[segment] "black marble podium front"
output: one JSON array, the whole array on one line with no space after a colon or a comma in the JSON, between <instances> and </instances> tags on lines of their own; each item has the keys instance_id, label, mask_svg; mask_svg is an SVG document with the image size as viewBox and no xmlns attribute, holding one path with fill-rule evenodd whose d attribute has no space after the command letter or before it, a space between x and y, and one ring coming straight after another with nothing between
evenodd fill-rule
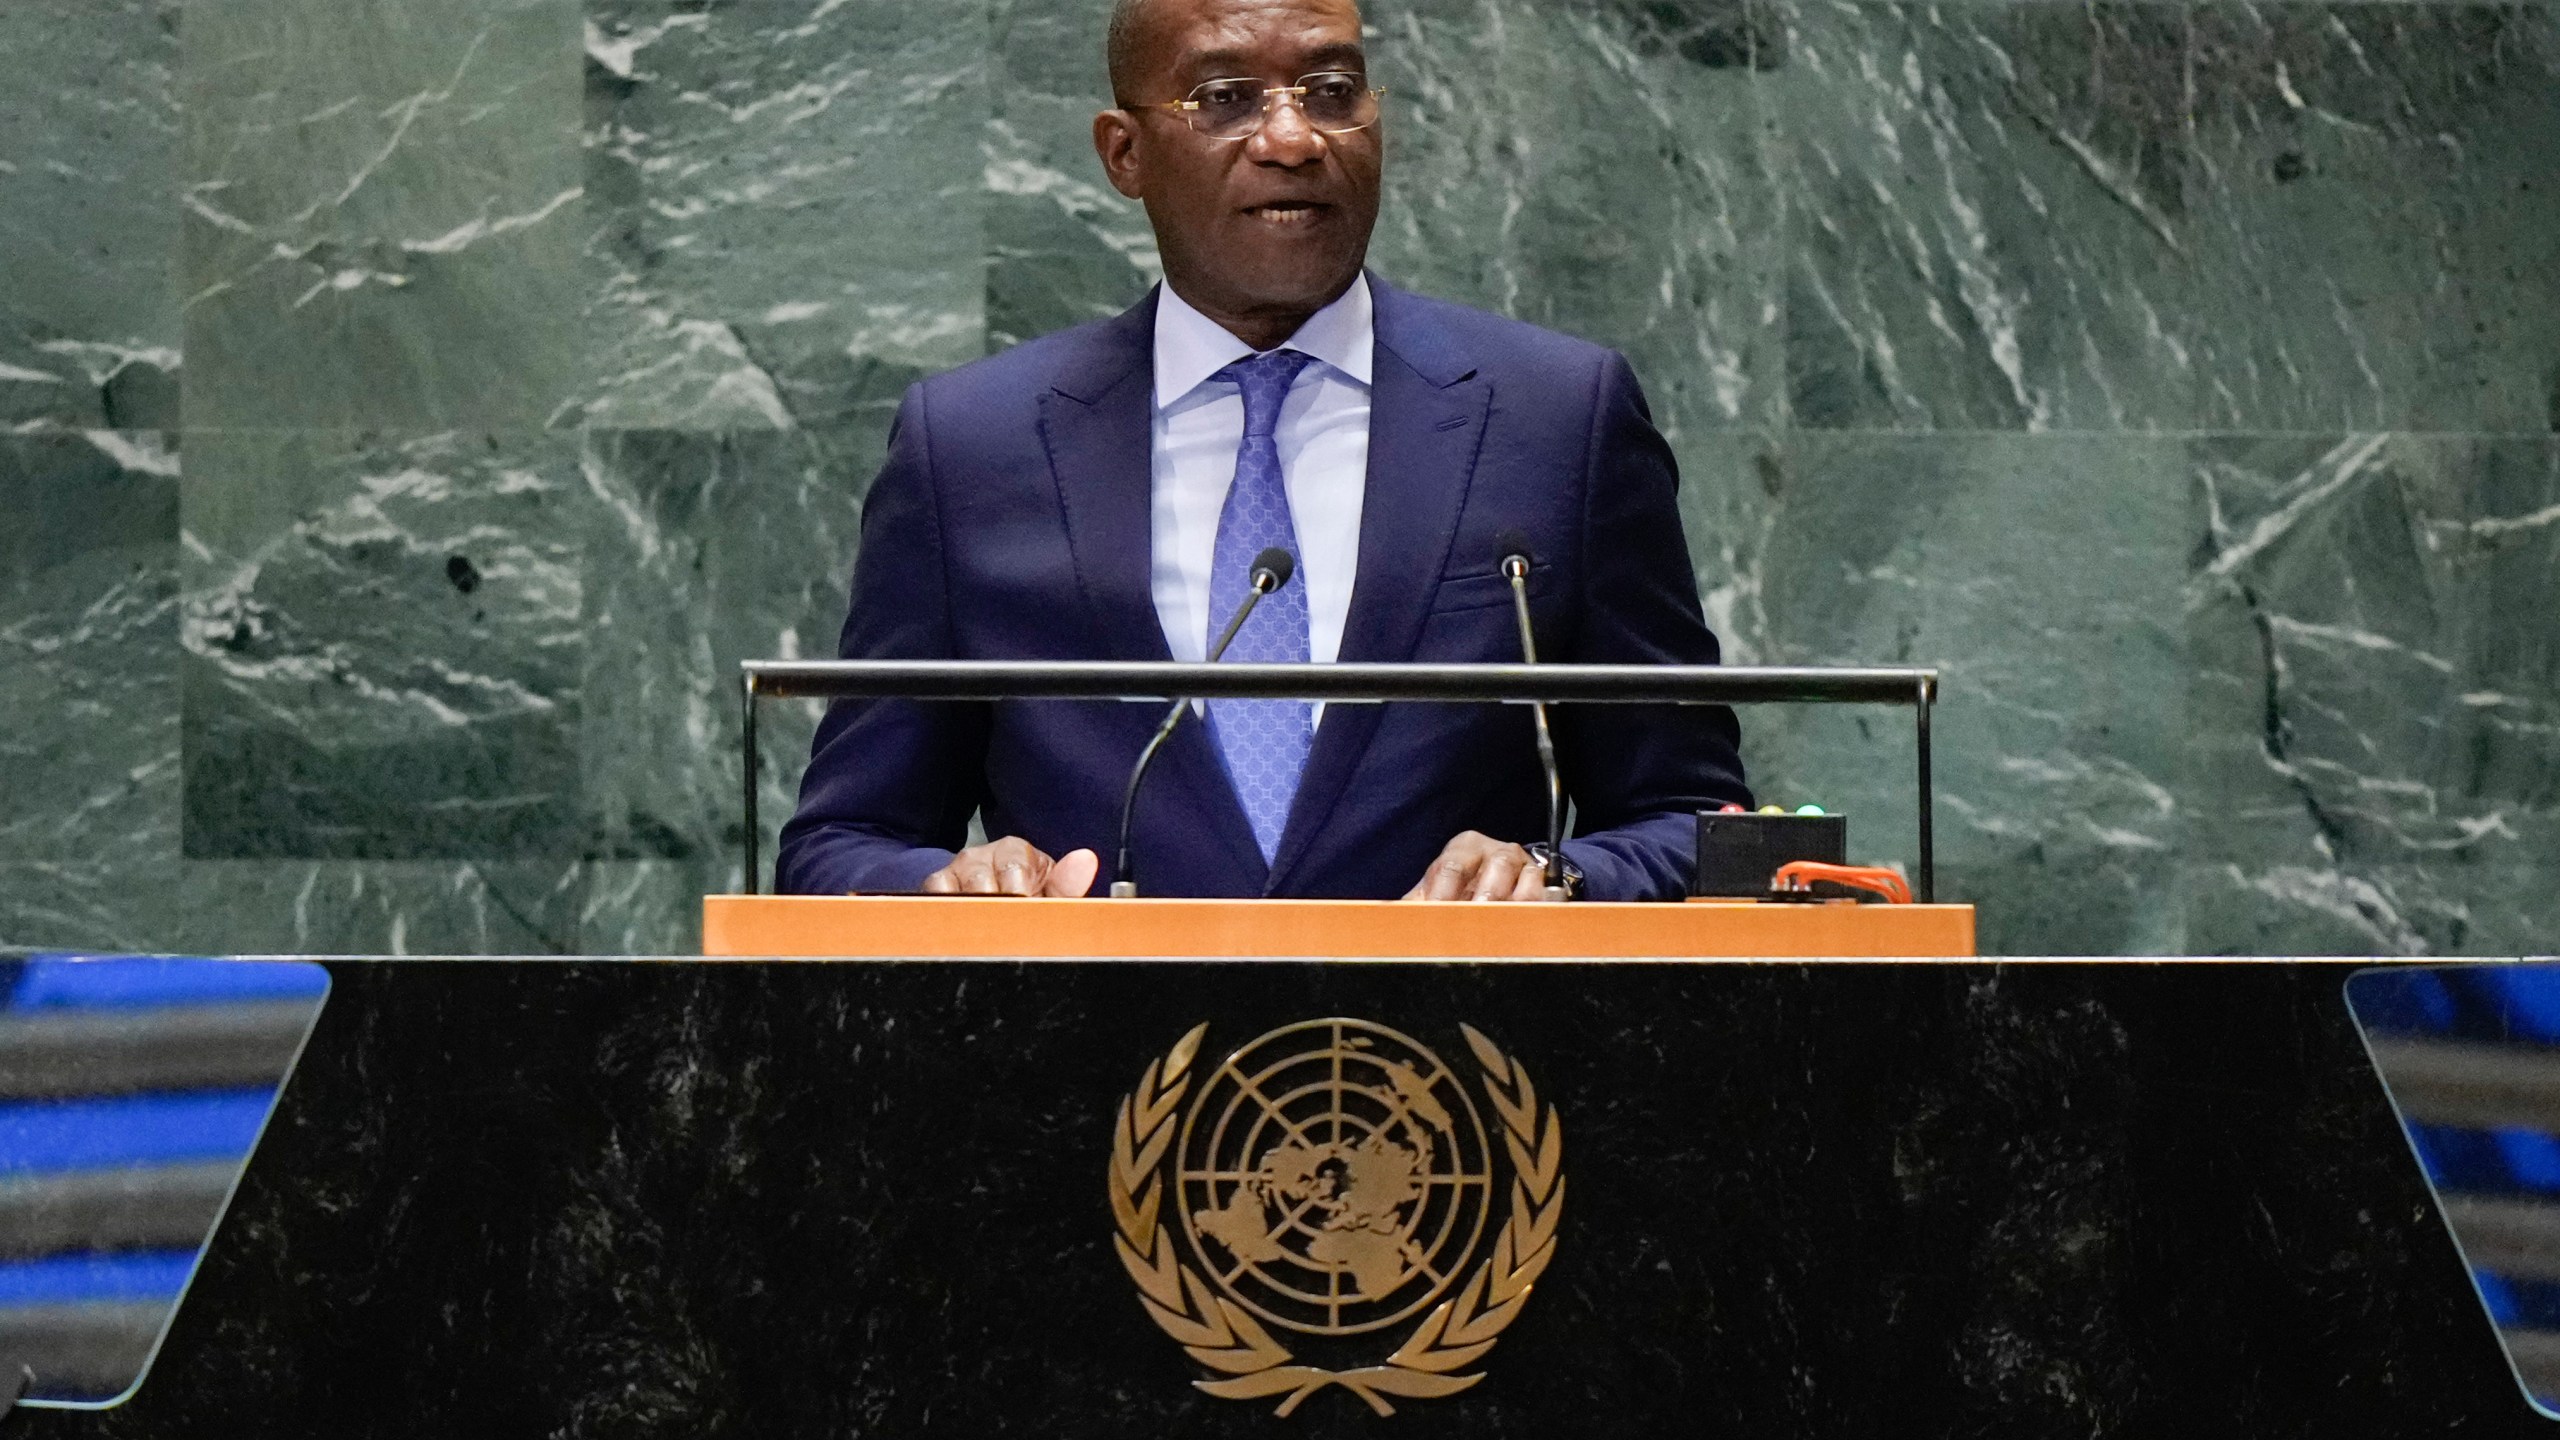
<instances>
[{"instance_id":1,"label":"black marble podium front","mask_svg":"<svg viewBox=\"0 0 2560 1440\"><path fill-rule=\"evenodd\" d=\"M1536 1435L1924 1436L2537 1435L2344 1012L2341 963L1847 963L747 962L346 960L314 1040L142 1393L108 1413L16 1412L7 1431L31 1437ZM1206 1020L1205 1057L1295 1019L1368 1018L1462 1056L1461 1022L1500 1039L1563 1117L1571 1198L1556 1258L1468 1391L1378 1416L1340 1387L1317 1392L1292 1416L1194 1389L1206 1372L1149 1321L1117 1257L1105 1185L1116 1107L1150 1060Z\"/></svg>"}]
</instances>

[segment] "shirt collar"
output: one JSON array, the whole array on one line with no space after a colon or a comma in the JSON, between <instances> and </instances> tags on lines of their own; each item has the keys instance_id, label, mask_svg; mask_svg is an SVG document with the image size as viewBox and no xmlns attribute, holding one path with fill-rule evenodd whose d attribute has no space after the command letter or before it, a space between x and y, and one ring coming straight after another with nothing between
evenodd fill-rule
<instances>
[{"instance_id":1,"label":"shirt collar","mask_svg":"<svg viewBox=\"0 0 2560 1440\"><path fill-rule=\"evenodd\" d=\"M1159 409L1180 400L1228 364L1254 353L1244 342L1184 301L1170 285L1160 286L1154 330L1154 402ZM1364 272L1337 298L1308 318L1281 347L1301 351L1365 388L1371 382L1374 333L1371 293Z\"/></svg>"}]
</instances>

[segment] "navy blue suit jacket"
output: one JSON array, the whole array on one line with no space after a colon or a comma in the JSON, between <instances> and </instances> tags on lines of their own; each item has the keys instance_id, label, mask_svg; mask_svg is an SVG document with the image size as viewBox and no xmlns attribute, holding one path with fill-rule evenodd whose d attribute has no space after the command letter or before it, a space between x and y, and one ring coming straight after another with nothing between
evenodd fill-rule
<instances>
[{"instance_id":1,"label":"navy blue suit jacket","mask_svg":"<svg viewBox=\"0 0 2560 1440\"><path fill-rule=\"evenodd\" d=\"M1375 334L1370 445L1357 568L1340 658L1345 661L1512 661L1520 657L1496 536L1516 528L1535 552L1529 593L1544 661L1713 664L1719 647L1703 621L1676 507L1674 462L1621 355L1535 327L1390 288L1372 276ZM1123 315L1036 340L910 388L866 504L843 657L1167 661L1151 592L1150 437L1154 295ZM1187 716L1150 772L1136 812L1135 853L1141 892L1155 896L1393 898L1412 886L1449 837L1470 829L1524 844L1545 834L1545 790L1525 706L1335 704L1325 710L1275 862L1266 866L1203 723ZM1125 775L1162 712L1159 706L1112 702L843 702L820 723L796 814L783 829L776 884L783 893L910 890L949 860L979 810L989 836L1018 835L1052 855L1087 846L1110 858ZM1559 751L1578 826L1567 848L1594 899L1677 898L1694 868L1694 811L1747 800L1729 709L1583 705L1554 711Z\"/></svg>"}]
</instances>

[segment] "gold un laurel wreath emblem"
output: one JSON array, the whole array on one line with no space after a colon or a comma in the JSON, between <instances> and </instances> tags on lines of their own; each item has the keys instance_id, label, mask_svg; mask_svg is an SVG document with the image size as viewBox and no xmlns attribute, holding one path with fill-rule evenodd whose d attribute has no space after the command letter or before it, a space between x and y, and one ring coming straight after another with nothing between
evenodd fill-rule
<instances>
[{"instance_id":1,"label":"gold un laurel wreath emblem","mask_svg":"<svg viewBox=\"0 0 2560 1440\"><path fill-rule=\"evenodd\" d=\"M1448 1397L1482 1380L1474 1366L1522 1311L1534 1282L1552 1260L1564 1202L1560 1121L1552 1105L1543 1112L1527 1071L1471 1026L1460 1026L1499 1126L1494 1146L1467 1080L1412 1037L1364 1020L1327 1017L1286 1026L1249 1041L1195 1083L1193 1063L1209 1026L1196 1026L1146 1069L1117 1112L1108 1181L1118 1251L1149 1317L1197 1361L1226 1377L1194 1382L1210 1395L1237 1400L1280 1396L1283 1417L1324 1386L1342 1385L1384 1416L1395 1410L1388 1398ZM1293 1333L1327 1344L1378 1334L1383 1359L1340 1371L1301 1361L1280 1336ZM1497 1150L1510 1160L1507 1196L1497 1185Z\"/></svg>"}]
</instances>

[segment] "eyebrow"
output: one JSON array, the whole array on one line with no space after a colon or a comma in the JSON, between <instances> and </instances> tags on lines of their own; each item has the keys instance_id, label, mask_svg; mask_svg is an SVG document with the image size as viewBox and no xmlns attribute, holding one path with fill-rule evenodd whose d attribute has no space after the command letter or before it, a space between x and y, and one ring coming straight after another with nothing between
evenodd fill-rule
<instances>
[{"instance_id":1,"label":"eyebrow","mask_svg":"<svg viewBox=\"0 0 2560 1440\"><path fill-rule=\"evenodd\" d=\"M1245 52L1229 49L1199 51L1186 58L1183 69L1189 73L1206 74L1213 78L1234 76L1252 68L1250 58ZM1298 73L1310 74L1341 67L1341 62L1348 60L1356 68L1365 69L1365 55L1357 44L1342 42L1317 48L1299 62L1308 67Z\"/></svg>"}]
</instances>

